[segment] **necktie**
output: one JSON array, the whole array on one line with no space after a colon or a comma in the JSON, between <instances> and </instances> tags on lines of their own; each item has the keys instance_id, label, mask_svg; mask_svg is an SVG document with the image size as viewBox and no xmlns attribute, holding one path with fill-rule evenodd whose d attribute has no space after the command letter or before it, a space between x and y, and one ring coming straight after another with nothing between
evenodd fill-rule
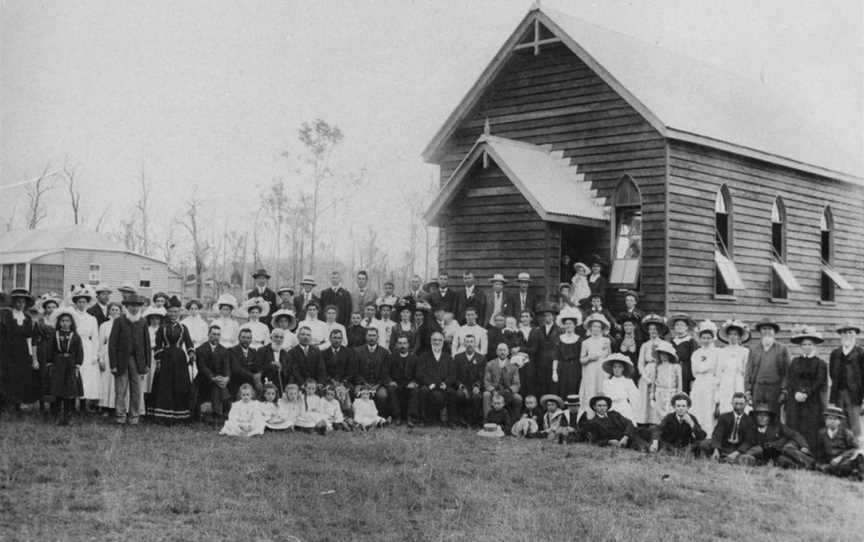
<instances>
[{"instance_id":1,"label":"necktie","mask_svg":"<svg viewBox=\"0 0 864 542\"><path fill-rule=\"evenodd\" d=\"M736 416L730 441L732 444L738 443L738 436L740 420L740 416Z\"/></svg>"}]
</instances>

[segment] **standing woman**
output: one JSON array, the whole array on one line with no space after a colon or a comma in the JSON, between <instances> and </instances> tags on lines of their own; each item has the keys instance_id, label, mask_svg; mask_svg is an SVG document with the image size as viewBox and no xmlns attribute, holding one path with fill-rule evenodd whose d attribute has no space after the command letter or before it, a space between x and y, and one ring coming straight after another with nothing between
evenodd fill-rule
<instances>
[{"instance_id":1,"label":"standing woman","mask_svg":"<svg viewBox=\"0 0 864 542\"><path fill-rule=\"evenodd\" d=\"M287 351L299 344L299 342L293 330L296 329L296 317L293 309L280 309L272 314L271 321L275 329L282 329L284 338L282 348ZM272 340L272 331L271 333L271 342Z\"/></svg>"},{"instance_id":2,"label":"standing woman","mask_svg":"<svg viewBox=\"0 0 864 542\"><path fill-rule=\"evenodd\" d=\"M39 367L40 396L40 410L44 411L46 401L51 395L50 373L48 369L48 358L53 346L56 322L56 312L59 308L62 301L61 296L53 291L40 296L36 304L42 315L35 325L35 334L34 339Z\"/></svg>"},{"instance_id":3,"label":"standing woman","mask_svg":"<svg viewBox=\"0 0 864 542\"><path fill-rule=\"evenodd\" d=\"M602 363L611 353L611 341L605 334L610 330L610 323L604 315L599 313L593 313L585 318L585 327L590 334L582 343L580 360L582 365L581 383L579 391L579 397L594 397L602 392L603 383L607 376L602 367ZM589 418L593 418L593 411L586 402L580 405L579 417L585 412Z\"/></svg>"},{"instance_id":4,"label":"standing woman","mask_svg":"<svg viewBox=\"0 0 864 542\"><path fill-rule=\"evenodd\" d=\"M631 363L631 370L628 371L628 375L638 386L640 373L637 369L642 342L640 338L643 334L638 331L641 324L641 318L635 314L623 315L619 320L619 324L622 329L622 337L613 345L613 351L628 357Z\"/></svg>"},{"instance_id":5,"label":"standing woman","mask_svg":"<svg viewBox=\"0 0 864 542\"><path fill-rule=\"evenodd\" d=\"M732 395L738 392L744 393L744 383L745 371L749 355L749 349L743 346L751 337L748 325L740 320L727 320L721 327L718 333L720 340L727 343L726 347L718 349L717 384L718 388L717 395L719 415L732 411Z\"/></svg>"},{"instance_id":6,"label":"standing woman","mask_svg":"<svg viewBox=\"0 0 864 542\"><path fill-rule=\"evenodd\" d=\"M248 329L252 332L252 338L251 347L256 350L270 343L270 330L268 326L259 319L265 317L270 313L270 303L261 297L255 297L246 300L242 306L242 310L249 319L242 327Z\"/></svg>"},{"instance_id":7,"label":"standing woman","mask_svg":"<svg viewBox=\"0 0 864 542\"><path fill-rule=\"evenodd\" d=\"M34 403L41 397L37 378L39 365L33 346L33 339L36 335L33 321L27 313L29 308L33 307L35 300L28 290L19 288L10 291L11 311L3 311L0 327L0 358L2 365L0 369L0 388L5 394L5 400L16 413L20 412L22 404Z\"/></svg>"},{"instance_id":8,"label":"standing woman","mask_svg":"<svg viewBox=\"0 0 864 542\"><path fill-rule=\"evenodd\" d=\"M98 343L99 347L98 352L98 365L100 372L99 407L102 409L111 409L104 413L106 416L111 414L115 407L115 399L114 376L110 369L109 354L108 345L113 323L122 313L122 306L114 301L107 304L108 316L110 318L99 326Z\"/></svg>"},{"instance_id":9,"label":"standing woman","mask_svg":"<svg viewBox=\"0 0 864 542\"><path fill-rule=\"evenodd\" d=\"M94 296L89 289L83 285L72 291L71 300L74 307L73 313L75 317L76 331L82 342L83 354L83 360L80 368L80 372L83 389L81 411L93 412L98 404L100 393L101 375L98 365L98 321L86 311Z\"/></svg>"},{"instance_id":10,"label":"standing woman","mask_svg":"<svg viewBox=\"0 0 864 542\"><path fill-rule=\"evenodd\" d=\"M580 393L582 374L580 335L576 334L577 316L566 315L562 317L561 325L563 325L564 332L560 335L556 350L555 357L553 361L550 393L562 396L574 395Z\"/></svg>"},{"instance_id":11,"label":"standing woman","mask_svg":"<svg viewBox=\"0 0 864 542\"><path fill-rule=\"evenodd\" d=\"M683 385L682 370L675 347L669 342L663 341L656 348L655 352L657 359L652 402L657 422L650 423L657 423L675 410L672 398L681 393Z\"/></svg>"},{"instance_id":12,"label":"standing woman","mask_svg":"<svg viewBox=\"0 0 864 542\"><path fill-rule=\"evenodd\" d=\"M186 303L186 309L188 314L181 322L188 330L191 338L196 348L208 341L209 326L206 321L201 317L200 312L203 307L200 301L196 299L192 299Z\"/></svg>"},{"instance_id":13,"label":"standing woman","mask_svg":"<svg viewBox=\"0 0 864 542\"><path fill-rule=\"evenodd\" d=\"M662 338L668 331L665 319L657 314L649 314L643 318L642 323L643 330L648 339L641 345L638 360L638 370L640 377L638 386L639 392L638 401L634 410L634 424L657 424L661 420L657 417L652 404L652 396L654 395L657 363L657 356L656 351L661 344L666 343Z\"/></svg>"},{"instance_id":14,"label":"standing woman","mask_svg":"<svg viewBox=\"0 0 864 542\"><path fill-rule=\"evenodd\" d=\"M152 306L146 309L142 316L147 324L147 332L149 335L149 343L151 351L149 354L149 369L145 375L144 373L141 387L142 399L140 405L146 405L149 412L152 402L152 393L154 382L157 363L155 356L156 334L166 314L165 309Z\"/></svg>"},{"instance_id":15,"label":"standing woman","mask_svg":"<svg viewBox=\"0 0 864 542\"><path fill-rule=\"evenodd\" d=\"M822 334L810 326L801 326L794 329L791 342L800 346L802 354L792 360L788 370L786 388L790 395L785 404L786 425L799 433L806 439L810 449L815 449L818 431L823 425L822 415L823 409L822 393L827 383L827 363L817 356L816 345L823 343Z\"/></svg>"},{"instance_id":16,"label":"standing woman","mask_svg":"<svg viewBox=\"0 0 864 542\"><path fill-rule=\"evenodd\" d=\"M191 417L191 392L190 365L195 363L195 349L187 328L178 321L182 304L176 296L172 296L166 303L166 316L156 333L155 356L157 363L156 375L153 385L152 414L157 420L169 422L187 420Z\"/></svg>"},{"instance_id":17,"label":"standing woman","mask_svg":"<svg viewBox=\"0 0 864 542\"><path fill-rule=\"evenodd\" d=\"M219 316L211 321L211 325L215 325L219 326L221 330L220 343L224 348L230 348L238 344L239 324L232 316L233 311L237 308L237 301L235 297L229 293L224 293L218 298L215 304L219 312Z\"/></svg>"},{"instance_id":18,"label":"standing woman","mask_svg":"<svg viewBox=\"0 0 864 542\"><path fill-rule=\"evenodd\" d=\"M399 337L402 336L407 337L409 345L413 345L415 340L416 328L412 320L413 305L409 299L401 298L396 306L396 311L398 315L398 320L393 328L390 339L389 350L393 353L396 349L396 344Z\"/></svg>"},{"instance_id":19,"label":"standing woman","mask_svg":"<svg viewBox=\"0 0 864 542\"><path fill-rule=\"evenodd\" d=\"M717 382L718 350L715 345L717 330L716 324L709 320L705 320L698 325L697 334L700 347L692 353L691 364L693 377L691 398L693 403L690 412L698 419L705 433L712 434L719 408L717 400Z\"/></svg>"}]
</instances>

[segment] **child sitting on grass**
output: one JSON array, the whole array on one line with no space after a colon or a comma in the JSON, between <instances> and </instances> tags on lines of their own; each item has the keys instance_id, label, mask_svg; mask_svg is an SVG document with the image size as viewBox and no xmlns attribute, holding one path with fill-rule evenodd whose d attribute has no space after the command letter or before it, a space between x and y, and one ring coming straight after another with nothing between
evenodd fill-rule
<instances>
[{"instance_id":1,"label":"child sitting on grass","mask_svg":"<svg viewBox=\"0 0 864 542\"><path fill-rule=\"evenodd\" d=\"M263 396L260 406L262 414L265 420L265 427L271 420L278 421L278 411L277 398L278 392L276 386L269 382L264 384L262 396Z\"/></svg>"},{"instance_id":2,"label":"child sitting on grass","mask_svg":"<svg viewBox=\"0 0 864 542\"><path fill-rule=\"evenodd\" d=\"M527 395L525 399L520 419L513 424L511 431L512 436L530 438L537 434L540 430L540 426L544 413L538 404L536 396L532 395Z\"/></svg>"},{"instance_id":3,"label":"child sitting on grass","mask_svg":"<svg viewBox=\"0 0 864 542\"><path fill-rule=\"evenodd\" d=\"M553 439L557 437L560 431L561 427L567 424L563 409L563 401L559 396L552 394L548 394L541 397L541 401L546 408L546 412L543 418L542 429L538 436Z\"/></svg>"},{"instance_id":4,"label":"child sitting on grass","mask_svg":"<svg viewBox=\"0 0 864 542\"><path fill-rule=\"evenodd\" d=\"M512 425L512 420L508 409L506 409L506 402L504 396L496 393L492 398L491 405L492 407L485 417L484 424L496 424L501 428L505 435L510 433Z\"/></svg>"},{"instance_id":5,"label":"child sitting on grass","mask_svg":"<svg viewBox=\"0 0 864 542\"><path fill-rule=\"evenodd\" d=\"M357 389L357 397L353 403L354 420L362 430L366 430L386 425L386 420L378 415L378 411L372 398L374 392L373 388L362 386Z\"/></svg>"},{"instance_id":6,"label":"child sitting on grass","mask_svg":"<svg viewBox=\"0 0 864 542\"><path fill-rule=\"evenodd\" d=\"M296 419L295 426L298 430L302 430L308 432L315 431L322 435L333 428L328 423L328 417L324 410L325 409L324 400L317 394L318 386L317 380L310 378L304 383L304 393L305 409Z\"/></svg>"},{"instance_id":7,"label":"child sitting on grass","mask_svg":"<svg viewBox=\"0 0 864 542\"><path fill-rule=\"evenodd\" d=\"M322 412L325 414L328 427L330 430L334 429L345 430L344 419L341 406L336 397L336 389L332 386L327 386L324 391L324 397L322 403Z\"/></svg>"},{"instance_id":8,"label":"child sitting on grass","mask_svg":"<svg viewBox=\"0 0 864 542\"><path fill-rule=\"evenodd\" d=\"M299 392L299 388L296 384L292 383L285 386L283 397L278 401L275 416L271 416L266 422L266 428L273 430L282 430L293 431L297 419L305 410L305 404Z\"/></svg>"},{"instance_id":9,"label":"child sitting on grass","mask_svg":"<svg viewBox=\"0 0 864 542\"><path fill-rule=\"evenodd\" d=\"M340 406L343 419L343 428L346 430L351 431L357 428L357 425L353 418L353 406L348 388L340 384L335 387L335 397Z\"/></svg>"},{"instance_id":10,"label":"child sitting on grass","mask_svg":"<svg viewBox=\"0 0 864 542\"><path fill-rule=\"evenodd\" d=\"M219 434L223 435L247 437L264 434L265 425L265 417L260 404L253 400L254 390L250 384L246 383L241 386L238 392L239 400L232 405L228 418L225 423Z\"/></svg>"}]
</instances>

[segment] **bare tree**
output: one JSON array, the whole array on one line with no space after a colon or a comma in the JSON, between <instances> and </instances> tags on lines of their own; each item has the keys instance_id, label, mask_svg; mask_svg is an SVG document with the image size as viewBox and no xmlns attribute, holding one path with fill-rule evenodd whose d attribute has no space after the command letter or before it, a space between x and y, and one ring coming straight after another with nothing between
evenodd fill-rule
<instances>
[{"instance_id":1,"label":"bare tree","mask_svg":"<svg viewBox=\"0 0 864 542\"><path fill-rule=\"evenodd\" d=\"M140 177L140 188L141 190L138 201L136 203L136 209L140 216L140 229L138 234L139 240L139 247L140 252L146 255L150 255L149 222L149 203L150 187L145 174L144 166L142 164L142 169Z\"/></svg>"},{"instance_id":2,"label":"bare tree","mask_svg":"<svg viewBox=\"0 0 864 542\"><path fill-rule=\"evenodd\" d=\"M79 188L76 183L78 171L77 167L69 165L67 161L62 168L62 174L65 179L66 186L73 214L73 221L76 226L80 224L80 207L81 193Z\"/></svg>"},{"instance_id":3,"label":"bare tree","mask_svg":"<svg viewBox=\"0 0 864 542\"><path fill-rule=\"evenodd\" d=\"M262 204L269 220L275 228L274 243L274 277L276 277L277 281L281 280L280 270L281 256L282 234L283 228L289 211L288 206L289 202L287 193L284 184L281 179L274 179L269 187L269 191L262 197Z\"/></svg>"},{"instance_id":4,"label":"bare tree","mask_svg":"<svg viewBox=\"0 0 864 542\"><path fill-rule=\"evenodd\" d=\"M110 208L109 206L105 206L102 212L97 221L94 228L96 232L100 232L104 224Z\"/></svg>"},{"instance_id":5,"label":"bare tree","mask_svg":"<svg viewBox=\"0 0 864 542\"><path fill-rule=\"evenodd\" d=\"M193 195L187 202L185 215L181 223L191 238L193 250L192 255L194 263L195 275L196 297L200 300L202 296L203 274L206 269L206 263L208 254L212 248L208 241L204 240L201 228L201 223L200 210L201 202L194 193Z\"/></svg>"},{"instance_id":6,"label":"bare tree","mask_svg":"<svg viewBox=\"0 0 864 542\"><path fill-rule=\"evenodd\" d=\"M44 200L45 194L53 188L52 177L53 174L49 175L49 166L47 163L42 173L34 182L27 185L26 191L26 195L28 199L28 210L27 221L28 229L32 230L36 229L40 222L47 217L47 205Z\"/></svg>"},{"instance_id":7,"label":"bare tree","mask_svg":"<svg viewBox=\"0 0 864 542\"><path fill-rule=\"evenodd\" d=\"M14 229L14 223L17 210L17 202L13 203L11 212L4 225L6 233Z\"/></svg>"}]
</instances>

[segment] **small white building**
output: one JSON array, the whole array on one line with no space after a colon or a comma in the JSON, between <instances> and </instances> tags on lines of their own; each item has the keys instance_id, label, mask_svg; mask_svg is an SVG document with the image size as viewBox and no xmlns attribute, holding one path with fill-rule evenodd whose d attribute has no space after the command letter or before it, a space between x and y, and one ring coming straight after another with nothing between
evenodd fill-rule
<instances>
[{"instance_id":1,"label":"small white building","mask_svg":"<svg viewBox=\"0 0 864 542\"><path fill-rule=\"evenodd\" d=\"M19 287L27 288L36 296L51 291L62 293L66 298L74 285L104 283L115 289L122 285L130 285L138 289L140 294L148 297L159 290L173 295L182 293L182 277L170 269L166 261L127 250L122 244L101 233L73 226L53 229L11 231L0 235L0 288L6 292ZM119 300L119 294L115 291L111 297Z\"/></svg>"}]
</instances>

